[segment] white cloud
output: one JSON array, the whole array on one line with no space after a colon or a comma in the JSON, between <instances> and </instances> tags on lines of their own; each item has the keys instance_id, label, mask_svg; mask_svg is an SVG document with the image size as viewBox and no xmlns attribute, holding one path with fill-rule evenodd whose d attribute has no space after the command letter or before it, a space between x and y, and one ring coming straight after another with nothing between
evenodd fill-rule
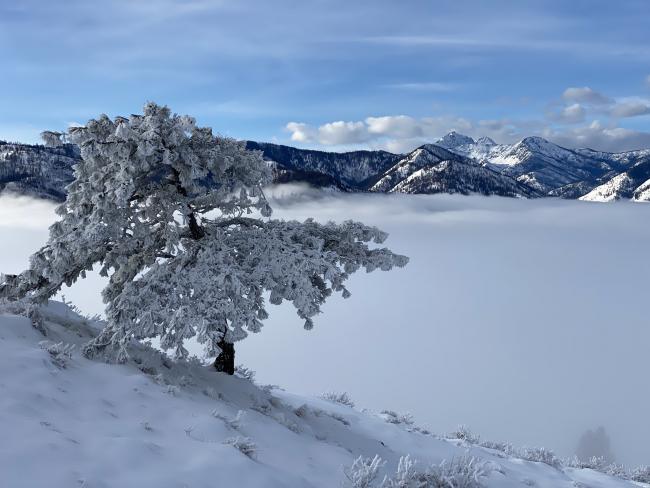
<instances>
[{"instance_id":1,"label":"white cloud","mask_svg":"<svg viewBox=\"0 0 650 488\"><path fill-rule=\"evenodd\" d=\"M367 127L363 122L351 122L337 121L322 125L318 129L318 139L321 144L330 145L338 145L360 143L367 141L369 138Z\"/></svg>"},{"instance_id":2,"label":"white cloud","mask_svg":"<svg viewBox=\"0 0 650 488\"><path fill-rule=\"evenodd\" d=\"M579 102L596 105L605 105L611 103L611 99L596 91L589 87L585 86L586 87L570 87L565 90L563 94L564 100L568 101Z\"/></svg>"},{"instance_id":3,"label":"white cloud","mask_svg":"<svg viewBox=\"0 0 650 488\"><path fill-rule=\"evenodd\" d=\"M589 125L565 130L558 130L549 128L543 131L541 135L560 145L568 147L584 147L613 152L646 148L650 147L650 133L614 126L607 126L596 120Z\"/></svg>"},{"instance_id":4,"label":"white cloud","mask_svg":"<svg viewBox=\"0 0 650 488\"><path fill-rule=\"evenodd\" d=\"M423 124L415 118L403 115L395 116L369 117L364 120L368 126L368 132L372 134L383 135L389 135L393 137L406 138L420 137L424 135Z\"/></svg>"},{"instance_id":5,"label":"white cloud","mask_svg":"<svg viewBox=\"0 0 650 488\"><path fill-rule=\"evenodd\" d=\"M308 124L295 122L290 122L286 125L286 129L291 132L291 140L297 142L311 142L315 140L316 131L311 127Z\"/></svg>"},{"instance_id":6,"label":"white cloud","mask_svg":"<svg viewBox=\"0 0 650 488\"><path fill-rule=\"evenodd\" d=\"M586 111L583 106L578 103L574 103L562 109L559 114L556 114L556 119L559 121L570 124L577 123L584 121L586 113Z\"/></svg>"},{"instance_id":7,"label":"white cloud","mask_svg":"<svg viewBox=\"0 0 650 488\"><path fill-rule=\"evenodd\" d=\"M630 101L625 101L615 104L610 111L611 116L618 118L632 117L650 114L650 104L647 102L639 100L632 100Z\"/></svg>"},{"instance_id":8,"label":"white cloud","mask_svg":"<svg viewBox=\"0 0 650 488\"><path fill-rule=\"evenodd\" d=\"M327 146L344 146L359 144L375 149L384 149L396 152L403 152L411 150L418 146L436 139L450 130L456 130L460 132L471 132L473 127L472 123L465 119L457 117L436 117L414 118L404 115L368 117L363 121L344 122L338 121L324 124L316 128L304 123L292 122L286 125L286 129L291 133L291 141L316 144Z\"/></svg>"}]
</instances>

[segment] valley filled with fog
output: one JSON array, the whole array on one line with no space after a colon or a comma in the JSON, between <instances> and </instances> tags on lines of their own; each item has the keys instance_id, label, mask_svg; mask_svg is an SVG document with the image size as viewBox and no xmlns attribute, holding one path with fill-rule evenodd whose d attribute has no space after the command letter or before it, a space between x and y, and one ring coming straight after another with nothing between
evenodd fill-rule
<instances>
[{"instance_id":1,"label":"valley filled with fog","mask_svg":"<svg viewBox=\"0 0 650 488\"><path fill-rule=\"evenodd\" d=\"M360 407L411 412L417 422L436 432L448 432L463 423L485 439L552 448L561 456L571 455L581 433L602 424L609 434L617 461L634 465L650 461L647 382L650 329L647 318L647 286L650 269L647 251L650 240L650 206L626 202L605 204L549 199L527 200L485 197L348 194L321 192L286 186L269 190L275 218L333 220L356 219L390 232L387 247L412 259L405 269L353 275L348 285L352 298L331 297L312 332L303 331L302 322L288 306L273 307L262 331L237 344L237 361L255 370L260 383L275 383L295 393L318 394L328 390L347 391ZM52 203L9 195L0 196L0 272L21 272L30 254L46 242L48 225L55 219ZM88 313L101 313L101 279L95 275L65 291L66 298Z\"/></svg>"}]
</instances>

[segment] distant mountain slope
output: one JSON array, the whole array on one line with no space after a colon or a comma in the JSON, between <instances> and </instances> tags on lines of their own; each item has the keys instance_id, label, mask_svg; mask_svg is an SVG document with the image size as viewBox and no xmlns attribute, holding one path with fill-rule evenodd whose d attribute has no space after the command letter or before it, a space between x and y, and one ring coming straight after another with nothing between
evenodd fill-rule
<instances>
[{"instance_id":1,"label":"distant mountain slope","mask_svg":"<svg viewBox=\"0 0 650 488\"><path fill-rule=\"evenodd\" d=\"M449 193L494 195L512 197L534 197L542 195L534 189L529 187L506 175L501 174L477 163L470 159L455 154L442 147L430 144L422 146L406 156L388 171L371 187L371 191L386 192L413 193L433 194L438 193Z\"/></svg>"},{"instance_id":2,"label":"distant mountain slope","mask_svg":"<svg viewBox=\"0 0 650 488\"><path fill-rule=\"evenodd\" d=\"M610 172L625 169L625 163L611 157L605 157L603 153L588 150L576 151L564 148L539 137L527 137L515 144L495 144L492 140L484 138L478 141L455 134L452 138L450 134L437 141L456 153L473 159L501 173L512 177L544 193L548 193L568 185L584 182L596 186L598 179Z\"/></svg>"},{"instance_id":3,"label":"distant mountain slope","mask_svg":"<svg viewBox=\"0 0 650 488\"><path fill-rule=\"evenodd\" d=\"M634 201L650 201L650 158L637 163L628 170L613 177L595 188L580 198L580 200L605 202L623 199L630 199Z\"/></svg>"},{"instance_id":4,"label":"distant mountain slope","mask_svg":"<svg viewBox=\"0 0 650 488\"><path fill-rule=\"evenodd\" d=\"M287 169L315 172L333 177L345 184L356 187L362 182L372 176L383 172L399 160L402 156L383 151L357 151L342 153L338 153L300 149L292 147L268 143L262 143L247 141L247 148L263 151L265 158L275 162Z\"/></svg>"},{"instance_id":5,"label":"distant mountain slope","mask_svg":"<svg viewBox=\"0 0 650 488\"><path fill-rule=\"evenodd\" d=\"M264 157L272 167L273 181L277 183L299 182L318 187L334 187L344 191L353 191L365 188L365 180L384 171L402 156L382 151L358 151L338 154L300 149L267 143L259 143L248 141L247 148L263 151ZM0 141L0 191L8 190L63 202L66 194L65 187L73 180L73 166L80 158L78 149L71 145L54 148L40 145L13 144Z\"/></svg>"},{"instance_id":6,"label":"distant mountain slope","mask_svg":"<svg viewBox=\"0 0 650 488\"><path fill-rule=\"evenodd\" d=\"M0 140L0 191L5 190L61 201L65 199L65 187L73 180L73 172L72 167L79 159L79 151L75 146L69 145L53 148L37 145L30 145L7 143Z\"/></svg>"},{"instance_id":7,"label":"distant mountain slope","mask_svg":"<svg viewBox=\"0 0 650 488\"><path fill-rule=\"evenodd\" d=\"M566 149L539 137L527 137L514 144L498 144L488 137L475 139L452 131L433 144L427 144L406 155L394 154L384 151L356 151L339 153L302 149L277 144L246 141L247 148L261 151L271 167L275 183L306 183L313 186L337 188L342 191L358 191L424 193L480 193L490 195L534 197L546 196L576 199L607 201L621 199L647 201L649 191L645 169L650 162L650 149L613 153L582 149ZM80 156L74 145L52 148L36 145L12 144L0 141L0 189L61 201L65 198L65 187L73 178L73 166ZM441 161L453 162L438 167Z\"/></svg>"}]
</instances>

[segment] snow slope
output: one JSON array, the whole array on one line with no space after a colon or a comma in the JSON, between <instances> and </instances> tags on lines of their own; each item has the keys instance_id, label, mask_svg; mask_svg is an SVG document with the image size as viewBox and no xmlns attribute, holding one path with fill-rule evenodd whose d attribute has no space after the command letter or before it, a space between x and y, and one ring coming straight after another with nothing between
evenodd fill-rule
<instances>
[{"instance_id":1,"label":"snow slope","mask_svg":"<svg viewBox=\"0 0 650 488\"><path fill-rule=\"evenodd\" d=\"M444 147L432 144L428 144L420 147L410 153L382 175L380 179L371 187L371 191L378 192L419 194L458 193L467 195L472 193L513 197L529 197L540 196L535 190L523 184L508 176L503 175L477 163L473 160L454 153Z\"/></svg>"},{"instance_id":2,"label":"snow slope","mask_svg":"<svg viewBox=\"0 0 650 488\"><path fill-rule=\"evenodd\" d=\"M626 171L615 176L596 187L590 192L581 197L580 200L587 201L608 202L623 199L631 199L638 202L650 201L650 194L648 191L650 180L650 159L645 159L635 164Z\"/></svg>"},{"instance_id":3,"label":"snow slope","mask_svg":"<svg viewBox=\"0 0 650 488\"><path fill-rule=\"evenodd\" d=\"M96 333L99 323L80 317L62 303L51 302L42 312L48 337L43 337L26 318L5 312L0 315L0 431L4 435L0 444L0 487L157 487L346 487L345 466L350 466L358 456L371 457L378 455L387 462L382 471L394 471L401 456L408 454L422 465L473 456L488 475L479 479L487 487L611 487L644 486L586 469L573 469L515 458L498 449L488 449L461 439L441 439L392 414L376 414L318 398L299 397L274 387L259 387L248 379L217 374L197 361L174 363L146 345L133 345L129 364L111 365L87 360L79 354L80 346Z\"/></svg>"}]
</instances>

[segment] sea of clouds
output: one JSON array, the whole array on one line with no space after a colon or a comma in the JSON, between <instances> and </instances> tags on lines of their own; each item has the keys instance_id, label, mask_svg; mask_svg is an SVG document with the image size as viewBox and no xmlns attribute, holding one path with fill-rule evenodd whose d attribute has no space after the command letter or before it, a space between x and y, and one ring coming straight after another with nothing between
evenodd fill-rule
<instances>
[{"instance_id":1,"label":"sea of clouds","mask_svg":"<svg viewBox=\"0 0 650 488\"><path fill-rule=\"evenodd\" d=\"M650 463L650 423L647 418L650 329L647 301L650 273L648 254L650 205L626 203L603 204L549 199L529 200L478 197L338 194L287 186L268 190L278 219L358 220L378 226L391 233L386 245L412 259L407 267L389 272L359 273L348 282L352 298L331 297L312 332L303 331L302 322L289 306L272 307L264 329L238 345L238 361L257 371L261 383L276 383L296 393L319 394L328 390L347 391L360 407L411 412L417 421L442 434L463 423L488 440L509 441L517 445L545 446L564 456L572 454L578 438L586 429L603 425L609 433L619 461L631 464ZM0 272L18 272L26 266L29 254L45 243L48 224L54 221L54 206L46 202L7 195L0 197ZM103 280L94 275L63 293L87 313L101 313L103 307L99 294Z\"/></svg>"}]
</instances>

